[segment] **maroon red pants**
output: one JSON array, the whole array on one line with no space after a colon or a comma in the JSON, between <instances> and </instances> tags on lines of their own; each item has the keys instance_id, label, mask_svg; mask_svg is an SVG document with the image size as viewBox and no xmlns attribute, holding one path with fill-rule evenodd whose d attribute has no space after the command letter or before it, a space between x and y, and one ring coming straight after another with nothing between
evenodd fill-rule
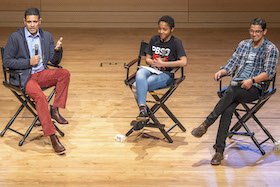
<instances>
[{"instance_id":1,"label":"maroon red pants","mask_svg":"<svg viewBox=\"0 0 280 187\"><path fill-rule=\"evenodd\" d=\"M49 136L56 133L56 131L51 119L47 98L43 92L41 88L50 87L55 86L56 88L54 101L53 105L54 107L65 108L68 93L68 89L70 80L70 74L68 70L64 69L47 69L40 72L31 75L26 85L26 94L30 96L34 101L36 105L36 110L38 114L43 130L45 136Z\"/></svg>"}]
</instances>

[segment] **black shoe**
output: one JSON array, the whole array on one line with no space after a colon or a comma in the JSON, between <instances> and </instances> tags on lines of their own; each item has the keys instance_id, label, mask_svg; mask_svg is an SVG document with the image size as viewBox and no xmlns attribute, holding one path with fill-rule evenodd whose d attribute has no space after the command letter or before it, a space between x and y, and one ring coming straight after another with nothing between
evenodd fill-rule
<instances>
[{"instance_id":1,"label":"black shoe","mask_svg":"<svg viewBox=\"0 0 280 187\"><path fill-rule=\"evenodd\" d=\"M146 113L148 112L142 111L141 110L139 114L136 118L136 120L140 122L140 121L144 122L142 121L147 121L149 118L148 114Z\"/></svg>"},{"instance_id":2,"label":"black shoe","mask_svg":"<svg viewBox=\"0 0 280 187\"><path fill-rule=\"evenodd\" d=\"M196 128L193 129L191 133L192 135L198 138L202 137L207 131L207 127L208 128L205 122L204 121L201 125Z\"/></svg>"},{"instance_id":3,"label":"black shoe","mask_svg":"<svg viewBox=\"0 0 280 187\"><path fill-rule=\"evenodd\" d=\"M224 154L220 152L216 152L211 161L211 165L220 165L222 160L224 159L223 155Z\"/></svg>"},{"instance_id":4,"label":"black shoe","mask_svg":"<svg viewBox=\"0 0 280 187\"><path fill-rule=\"evenodd\" d=\"M147 106L145 105L141 105L143 106L139 106L140 113L139 114L136 119L138 121L144 121L144 122L148 120L149 118L147 110Z\"/></svg>"},{"instance_id":5,"label":"black shoe","mask_svg":"<svg viewBox=\"0 0 280 187\"><path fill-rule=\"evenodd\" d=\"M133 125L133 130L136 131L143 129L145 125L145 122L140 121L136 121L134 119L131 123L132 127Z\"/></svg>"}]
</instances>

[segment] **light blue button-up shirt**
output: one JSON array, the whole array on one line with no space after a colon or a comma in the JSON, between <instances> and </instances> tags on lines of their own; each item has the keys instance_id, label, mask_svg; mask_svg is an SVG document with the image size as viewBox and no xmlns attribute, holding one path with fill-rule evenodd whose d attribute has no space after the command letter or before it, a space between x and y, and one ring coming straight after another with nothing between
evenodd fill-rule
<instances>
[{"instance_id":1,"label":"light blue button-up shirt","mask_svg":"<svg viewBox=\"0 0 280 187\"><path fill-rule=\"evenodd\" d=\"M37 73L45 69L43 62L41 46L40 39L40 35L38 31L35 35L33 35L28 31L26 27L25 28L25 35L27 42L30 55L30 57L34 56L35 54L35 45L37 44L39 48L38 49L38 55L40 56L40 60L38 64L37 65L32 67L32 74Z\"/></svg>"}]
</instances>

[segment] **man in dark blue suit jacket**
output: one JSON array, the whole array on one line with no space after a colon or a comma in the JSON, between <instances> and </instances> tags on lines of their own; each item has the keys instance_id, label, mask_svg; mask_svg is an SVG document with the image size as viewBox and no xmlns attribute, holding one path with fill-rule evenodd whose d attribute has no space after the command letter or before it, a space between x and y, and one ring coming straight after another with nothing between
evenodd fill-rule
<instances>
[{"instance_id":1,"label":"man in dark blue suit jacket","mask_svg":"<svg viewBox=\"0 0 280 187\"><path fill-rule=\"evenodd\" d=\"M59 114L58 108L65 108L68 93L68 89L70 78L70 73L65 69L60 68L56 69L48 69L47 64L49 61L54 64L59 64L62 57L62 42L63 38L61 37L55 46L52 35L48 32L40 29L41 22L40 11L36 8L30 8L25 11L24 20L25 27L22 28L11 34L5 47L3 63L5 67L7 67L17 72L21 72L21 82L18 75L10 75L10 83L24 88L26 94L30 96L35 102L37 111L43 130L45 136L50 136L51 142L55 152L59 154L64 153L65 149L55 134L56 132L55 128L52 122L51 117L61 124L68 124L68 121ZM47 99L41 88L46 87L50 87L55 85L56 89L54 102L49 111Z\"/></svg>"}]
</instances>

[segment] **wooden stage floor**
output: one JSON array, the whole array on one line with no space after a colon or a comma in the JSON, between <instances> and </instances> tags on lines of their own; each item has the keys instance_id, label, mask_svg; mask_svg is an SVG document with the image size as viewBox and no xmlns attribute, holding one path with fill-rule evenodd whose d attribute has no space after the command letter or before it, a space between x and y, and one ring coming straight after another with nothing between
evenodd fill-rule
<instances>
[{"instance_id":1,"label":"wooden stage floor","mask_svg":"<svg viewBox=\"0 0 280 187\"><path fill-rule=\"evenodd\" d=\"M39 127L34 130L22 147L18 146L19 136L9 131L0 140L0 186L173 186L279 186L280 178L280 153L273 150L274 146L270 141L263 147L268 153L263 157L249 138L236 137L228 142L223 163L216 167L210 165L210 161L214 152L212 146L215 141L218 125L218 121L212 126L204 137L198 139L191 136L190 131L196 126L200 124L212 109L218 100L216 93L219 84L213 80L213 76L220 66L224 65L239 41L248 37L247 29L176 29L174 35L181 38L188 54L188 64L186 68L186 79L169 99L167 104L186 128L187 132L183 133L176 127L171 134L174 143L170 144L163 140L146 139L136 136L140 133L133 133L124 143L116 142L113 137L118 134L125 134L130 128L130 122L139 114L131 91L124 85L125 71L122 65L137 56L140 40L148 41L151 36L156 33L157 29L94 29L48 28L54 35L56 41L60 35L64 37L64 56L62 65L71 72L71 79L67 109L60 111L70 121L70 125L60 126L67 135L60 139L67 149L66 155L62 156L55 155L48 139L42 136L42 132ZM279 107L280 99L278 91L268 102L257 115L277 140L280 139L280 131L279 127L280 113ZM9 90L5 88L0 84L0 130L4 127L15 111L19 103ZM24 131L33 118L26 110L19 117L14 126ZM268 37L280 48L280 29L271 29L268 33ZM4 45L9 35L16 28L0 28L0 46ZM264 138L264 134L249 121L259 138ZM168 125L169 121L161 111L157 114L163 122ZM158 130L145 130L155 135L162 137ZM4 79L1 71L0 78ZM280 86L279 81L275 85Z\"/></svg>"}]
</instances>

